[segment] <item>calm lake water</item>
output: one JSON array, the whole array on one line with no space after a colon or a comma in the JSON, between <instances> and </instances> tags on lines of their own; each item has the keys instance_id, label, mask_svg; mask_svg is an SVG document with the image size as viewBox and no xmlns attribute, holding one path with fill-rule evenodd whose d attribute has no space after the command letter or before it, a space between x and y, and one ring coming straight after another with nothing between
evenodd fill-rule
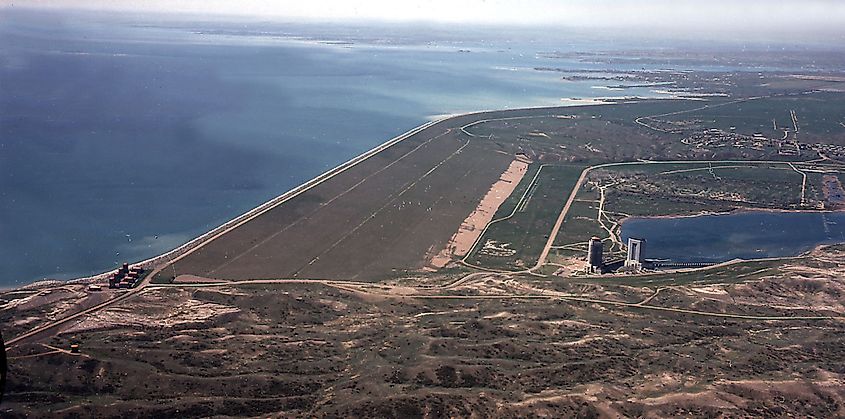
<instances>
[{"instance_id":1,"label":"calm lake water","mask_svg":"<svg viewBox=\"0 0 845 419\"><path fill-rule=\"evenodd\" d=\"M558 72L536 71L535 67L606 69L604 64L582 63L564 53L607 47L607 42L588 36L547 31L535 33L488 31L477 29L385 26L379 28L209 21L185 22L122 16L22 12L0 8L0 286L12 286L43 278L68 278L102 272L122 261L138 261L164 252L386 140L424 122L435 115L484 109L563 104L565 98L622 95L657 96L649 88L632 88L619 93L595 88L595 82L564 82ZM625 36L611 43L613 48L643 48L642 44ZM632 68L665 68L667 62L658 66L633 63ZM551 59L542 51L564 52Z\"/></svg>"},{"instance_id":2,"label":"calm lake water","mask_svg":"<svg viewBox=\"0 0 845 419\"><path fill-rule=\"evenodd\" d=\"M747 259L798 255L811 249L820 244L845 243L845 212L785 212L749 211L726 214L671 218L631 218L623 221L621 233L624 242L630 237L646 239L644 258L650 259L667 259L677 262L720 262L738 258Z\"/></svg>"}]
</instances>

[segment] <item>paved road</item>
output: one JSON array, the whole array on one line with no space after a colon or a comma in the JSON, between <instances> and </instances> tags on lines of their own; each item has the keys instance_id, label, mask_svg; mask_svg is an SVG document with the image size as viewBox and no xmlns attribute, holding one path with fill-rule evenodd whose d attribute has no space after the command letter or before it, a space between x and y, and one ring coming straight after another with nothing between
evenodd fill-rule
<instances>
[{"instance_id":1,"label":"paved road","mask_svg":"<svg viewBox=\"0 0 845 419\"><path fill-rule=\"evenodd\" d=\"M145 279L140 285L121 294L116 297L86 309L37 327L32 330L5 342L6 349L10 348L18 344L33 340L37 340L56 330L57 328L70 322L132 297L139 293L148 285Z\"/></svg>"}]
</instances>

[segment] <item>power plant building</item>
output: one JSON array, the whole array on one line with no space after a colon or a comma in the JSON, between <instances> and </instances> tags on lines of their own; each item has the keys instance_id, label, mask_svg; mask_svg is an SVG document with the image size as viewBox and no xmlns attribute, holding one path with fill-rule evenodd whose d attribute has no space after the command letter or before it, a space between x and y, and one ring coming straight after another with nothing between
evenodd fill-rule
<instances>
[{"instance_id":1,"label":"power plant building","mask_svg":"<svg viewBox=\"0 0 845 419\"><path fill-rule=\"evenodd\" d=\"M604 264L603 261L603 244L600 238L593 236L588 243L588 262L587 273L601 273Z\"/></svg>"},{"instance_id":2,"label":"power plant building","mask_svg":"<svg viewBox=\"0 0 845 419\"><path fill-rule=\"evenodd\" d=\"M643 256L643 248L645 241L644 239L629 238L627 245L627 255L624 266L629 269L638 270L642 268Z\"/></svg>"}]
</instances>

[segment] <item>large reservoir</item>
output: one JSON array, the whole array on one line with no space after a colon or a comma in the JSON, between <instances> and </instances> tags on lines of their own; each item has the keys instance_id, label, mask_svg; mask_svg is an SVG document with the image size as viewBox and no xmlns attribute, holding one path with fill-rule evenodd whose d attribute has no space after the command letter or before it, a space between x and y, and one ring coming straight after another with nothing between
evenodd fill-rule
<instances>
[{"instance_id":1,"label":"large reservoir","mask_svg":"<svg viewBox=\"0 0 845 419\"><path fill-rule=\"evenodd\" d=\"M721 262L737 258L746 259L792 256L808 251L821 244L845 243L845 212L744 211L726 214L716 214L682 217L636 217L625 220L622 225L621 235L624 242L630 237L646 239L645 259L667 259L673 262Z\"/></svg>"}]
</instances>

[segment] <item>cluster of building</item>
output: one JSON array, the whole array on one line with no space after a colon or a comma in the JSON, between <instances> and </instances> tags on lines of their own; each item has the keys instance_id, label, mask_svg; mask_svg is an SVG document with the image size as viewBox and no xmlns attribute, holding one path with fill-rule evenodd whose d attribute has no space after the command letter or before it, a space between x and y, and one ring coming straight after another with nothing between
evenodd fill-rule
<instances>
[{"instance_id":1,"label":"cluster of building","mask_svg":"<svg viewBox=\"0 0 845 419\"><path fill-rule=\"evenodd\" d=\"M588 274L599 274L610 271L618 270L626 272L639 272L643 267L643 251L645 240L633 238L628 238L626 260L620 265L619 263L607 264L604 261L603 248L603 242L599 237L593 236L588 243L588 253L587 258L588 264L586 270Z\"/></svg>"},{"instance_id":2,"label":"cluster of building","mask_svg":"<svg viewBox=\"0 0 845 419\"><path fill-rule=\"evenodd\" d=\"M692 135L681 140L682 143L690 146L695 149L709 149L727 147L732 147L740 149L750 149L761 151L767 148L777 148L779 154L786 155L796 155L801 153L798 145L795 141L789 140L778 140L766 138L762 133L756 133L751 136L737 133L733 131L735 128L731 126L731 132L726 132L719 129L710 129L692 134Z\"/></svg>"},{"instance_id":3,"label":"cluster of building","mask_svg":"<svg viewBox=\"0 0 845 419\"><path fill-rule=\"evenodd\" d=\"M779 155L786 156L798 156L803 151L813 151L833 157L840 157L845 156L845 146L833 144L818 143L814 144L802 143L795 140L786 138L778 139L767 138L763 133L757 132L750 136L734 132L735 127L731 127L729 132L713 128L695 133L681 140L682 143L690 146L694 149L710 150L718 148L729 147L740 149L750 149L760 151L767 149L776 149Z\"/></svg>"},{"instance_id":4,"label":"cluster of building","mask_svg":"<svg viewBox=\"0 0 845 419\"><path fill-rule=\"evenodd\" d=\"M845 146L841 145L816 143L808 147L819 153L835 158L840 158L845 157Z\"/></svg>"},{"instance_id":5,"label":"cluster of building","mask_svg":"<svg viewBox=\"0 0 845 419\"><path fill-rule=\"evenodd\" d=\"M507 257L512 256L516 254L516 250L511 248L509 243L503 243L493 240L487 240L484 244L482 248L478 253L482 255L492 256L499 257Z\"/></svg>"},{"instance_id":6,"label":"cluster of building","mask_svg":"<svg viewBox=\"0 0 845 419\"><path fill-rule=\"evenodd\" d=\"M144 268L139 266L129 267L128 263L124 262L120 268L109 278L109 288L131 288L140 280L142 275L144 272Z\"/></svg>"}]
</instances>

